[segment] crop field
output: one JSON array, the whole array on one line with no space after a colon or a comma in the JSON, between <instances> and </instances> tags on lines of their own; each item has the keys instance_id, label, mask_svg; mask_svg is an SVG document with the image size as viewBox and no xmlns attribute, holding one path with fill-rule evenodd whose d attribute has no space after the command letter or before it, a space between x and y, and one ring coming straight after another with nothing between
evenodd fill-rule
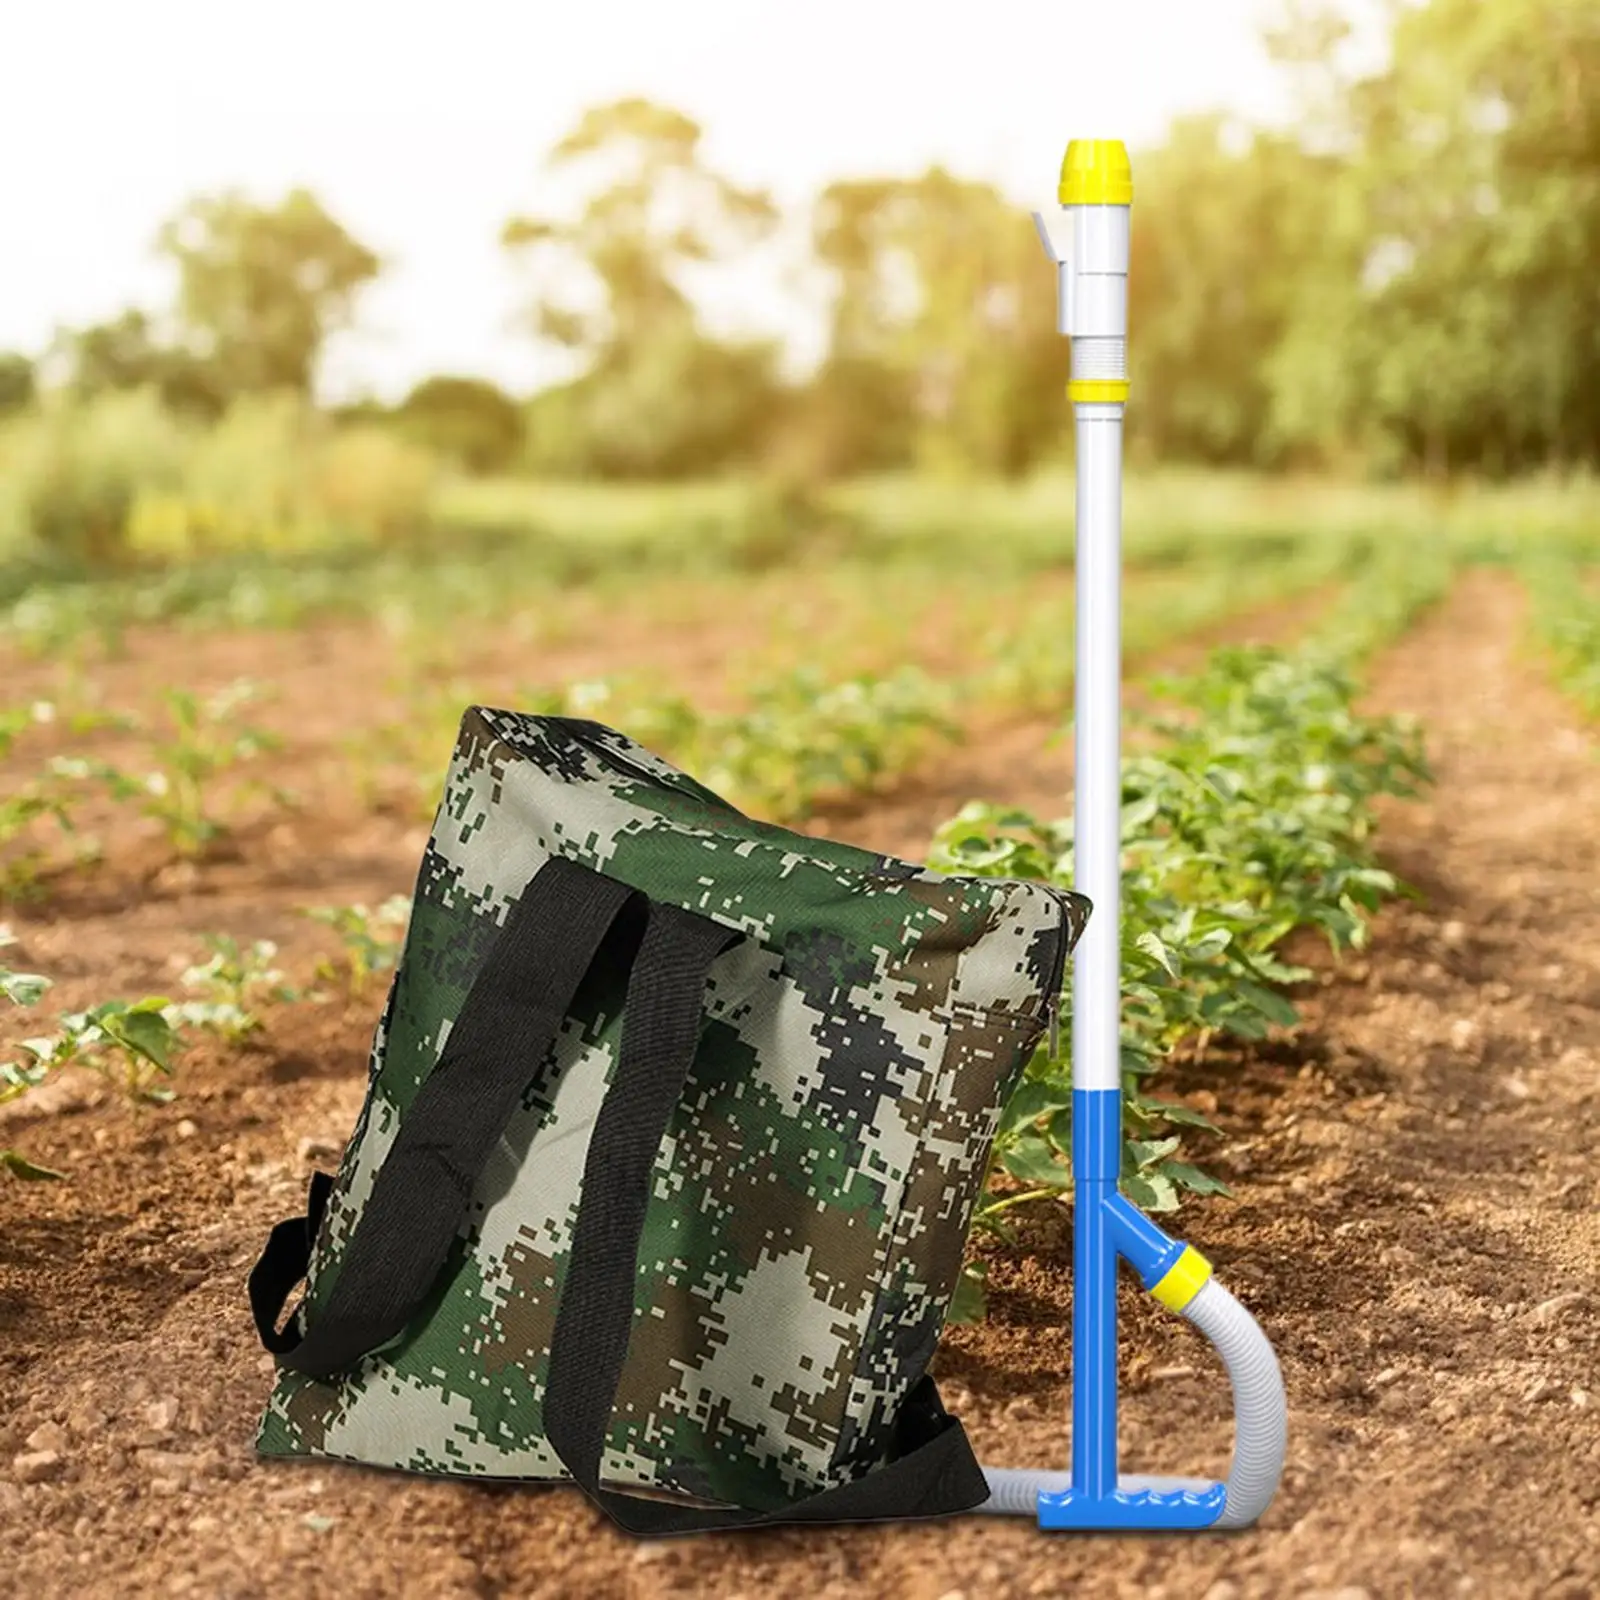
<instances>
[{"instance_id":1,"label":"crop field","mask_svg":"<svg viewBox=\"0 0 1600 1600\"><path fill-rule=\"evenodd\" d=\"M1445 491L1134 472L1127 497L1124 1015L1127 1193L1201 1248L1275 1341L1292 1421L1285 1485L1259 1530L1184 1542L1062 1537L983 1520L632 1545L574 1494L256 1463L252 1431L269 1386L243 1283L270 1226L300 1207L309 1171L335 1168L362 1101L370 1045L459 714L471 703L597 718L643 741L754 815L953 870L1071 881L1071 480L1042 477L1026 488L881 479L810 493L733 480L666 491L481 481L441 488L426 540L141 561L95 582L0 562L0 1568L16 1594L206 1595L850 1597L1444 1597L1593 1599L1600 1581L1600 685L1600 492L1584 481ZM989 1464L1064 1466L1070 1387L1070 1098L1064 1054L1041 1047L1005 1115L935 1376ZM1232 1444L1226 1384L1200 1340L1124 1282L1121 1359L1125 1470L1222 1473Z\"/></svg>"}]
</instances>

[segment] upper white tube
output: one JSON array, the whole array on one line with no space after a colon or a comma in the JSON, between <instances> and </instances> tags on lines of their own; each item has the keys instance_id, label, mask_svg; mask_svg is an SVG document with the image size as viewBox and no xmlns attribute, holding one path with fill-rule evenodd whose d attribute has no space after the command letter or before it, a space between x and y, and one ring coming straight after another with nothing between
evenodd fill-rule
<instances>
[{"instance_id":1,"label":"upper white tube","mask_svg":"<svg viewBox=\"0 0 1600 1600\"><path fill-rule=\"evenodd\" d=\"M1120 858L1121 490L1122 406L1113 404L1077 404L1076 411L1076 616L1074 889L1089 898L1093 909L1074 955L1072 1085L1082 1091L1120 1088Z\"/></svg>"}]
</instances>

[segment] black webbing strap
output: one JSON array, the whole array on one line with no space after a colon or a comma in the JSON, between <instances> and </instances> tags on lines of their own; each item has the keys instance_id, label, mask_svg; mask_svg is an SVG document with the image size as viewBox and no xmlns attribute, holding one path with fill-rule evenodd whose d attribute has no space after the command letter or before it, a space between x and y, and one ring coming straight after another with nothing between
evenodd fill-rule
<instances>
[{"instance_id":1,"label":"black webbing strap","mask_svg":"<svg viewBox=\"0 0 1600 1600\"><path fill-rule=\"evenodd\" d=\"M284 1280L316 1233L311 1216L277 1226L252 1279L252 1301L264 1341L287 1368L321 1379L345 1370L404 1330L429 1295L457 1234L482 1168L540 1062L545 1058L604 940L626 907L642 918L645 896L614 880L559 857L541 867L514 904L452 1027L441 1055L410 1108L373 1184L324 1308L303 1331L298 1314L280 1334L274 1324L294 1279Z\"/></svg>"},{"instance_id":2,"label":"black webbing strap","mask_svg":"<svg viewBox=\"0 0 1600 1600\"><path fill-rule=\"evenodd\" d=\"M587 1153L569 1263L552 1337L543 1414L548 1439L580 1486L623 1530L640 1535L687 1533L800 1522L855 1522L943 1515L971 1509L989 1497L988 1485L958 1422L943 1411L931 1380L924 1376L901 1409L891 1460L865 1477L769 1511L702 1509L637 1498L601 1487L599 1470L632 1325L637 1258L650 1190L652 1164L696 1053L709 964L739 936L703 916L652 903L647 930L629 979L619 1068L599 1111Z\"/></svg>"},{"instance_id":3,"label":"black webbing strap","mask_svg":"<svg viewBox=\"0 0 1600 1600\"><path fill-rule=\"evenodd\" d=\"M249 1299L263 1347L274 1354L282 1354L294 1348L300 1337L294 1319L280 1332L276 1322L294 1287L305 1276L313 1246L334 1182L330 1175L319 1171L312 1173L305 1214L284 1220L273 1227L267 1243L248 1280Z\"/></svg>"}]
</instances>

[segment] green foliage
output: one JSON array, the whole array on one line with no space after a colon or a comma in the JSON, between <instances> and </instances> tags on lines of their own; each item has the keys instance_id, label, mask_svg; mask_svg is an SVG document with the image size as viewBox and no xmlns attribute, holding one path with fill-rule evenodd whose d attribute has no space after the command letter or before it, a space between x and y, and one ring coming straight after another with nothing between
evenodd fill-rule
<instances>
[{"instance_id":1,"label":"green foliage","mask_svg":"<svg viewBox=\"0 0 1600 1600\"><path fill-rule=\"evenodd\" d=\"M577 175L589 191L576 219L515 217L504 226L503 243L531 276L535 292L528 320L536 333L570 350L582 369L574 382L542 398L529 412L530 458L544 471L595 471L617 477L680 477L753 456L776 404L775 350L768 342L718 342L702 331L686 286L686 277L763 240L777 216L763 194L740 188L708 169L700 156L701 128L689 117L638 98L592 108L552 152L546 165L553 173Z\"/></svg>"},{"instance_id":2,"label":"green foliage","mask_svg":"<svg viewBox=\"0 0 1600 1600\"><path fill-rule=\"evenodd\" d=\"M352 237L309 191L296 188L274 205L259 205L232 191L195 199L161 229L160 245L179 273L178 347L204 363L215 389L225 402L238 396L286 390L308 396L325 339L349 322L358 290L378 274L381 263L371 250Z\"/></svg>"},{"instance_id":3,"label":"green foliage","mask_svg":"<svg viewBox=\"0 0 1600 1600\"><path fill-rule=\"evenodd\" d=\"M1557 684L1591 718L1600 719L1600 547L1590 552L1588 561L1574 553L1545 548L1522 559L1521 574L1529 599L1529 622L1535 641L1548 662Z\"/></svg>"},{"instance_id":4,"label":"green foliage","mask_svg":"<svg viewBox=\"0 0 1600 1600\"><path fill-rule=\"evenodd\" d=\"M913 668L882 677L864 675L831 682L815 668L804 667L755 687L746 712L705 719L684 762L707 786L764 815L790 821L804 818L824 795L871 793L890 777L912 767L932 743L955 740L960 730L948 714L949 690Z\"/></svg>"},{"instance_id":5,"label":"green foliage","mask_svg":"<svg viewBox=\"0 0 1600 1600\"><path fill-rule=\"evenodd\" d=\"M536 398L528 413L528 461L535 470L554 474L587 473L618 480L675 480L754 462L781 407L776 378L777 347L769 341L721 342L708 339L689 321L658 329L648 341L609 355L573 383Z\"/></svg>"},{"instance_id":6,"label":"green foliage","mask_svg":"<svg viewBox=\"0 0 1600 1600\"><path fill-rule=\"evenodd\" d=\"M1351 82L1318 68L1316 112L1321 138L1346 153L1319 188L1319 249L1296 282L1289 328L1273 363L1275 425L1284 436L1324 446L1354 441L1390 467L1518 469L1540 461L1593 461L1600 432L1600 280L1592 269L1600 251L1600 17L1591 0L1429 0L1394 9L1389 58L1379 71Z\"/></svg>"},{"instance_id":7,"label":"green foliage","mask_svg":"<svg viewBox=\"0 0 1600 1600\"><path fill-rule=\"evenodd\" d=\"M425 527L436 474L432 460L386 429L372 425L336 425L291 394L241 398L216 426L194 437L177 486L143 493L128 518L129 545L142 554L168 559L245 548L281 553L319 545L384 547L408 541Z\"/></svg>"},{"instance_id":8,"label":"green foliage","mask_svg":"<svg viewBox=\"0 0 1600 1600\"><path fill-rule=\"evenodd\" d=\"M104 609L103 631L121 622L131 608L105 608L72 586L86 576L101 578L120 572L143 594L159 593L163 584L183 595L195 587L187 575L138 577L137 566L255 548L277 558L279 585L298 581L280 560L284 552L320 547L405 545L427 526L438 473L432 458L387 428L337 425L292 395L242 399L213 427L180 422L149 389L72 404L59 398L0 427L0 551L18 565L23 607L39 610L78 599L91 622ZM55 596L40 577L65 580Z\"/></svg>"},{"instance_id":9,"label":"green foliage","mask_svg":"<svg viewBox=\"0 0 1600 1600\"><path fill-rule=\"evenodd\" d=\"M204 699L187 690L172 689L163 694L169 728L150 746L151 769L133 774L104 761L81 757L57 757L50 766L53 774L72 781L99 781L115 800L134 802L142 813L160 822L170 842L184 856L197 856L227 829L221 815L223 783L240 767L281 746L277 736L237 723L237 712L258 695L258 688L248 680L240 679ZM230 801L249 788L264 792L283 804L290 796L264 780L249 778L228 784Z\"/></svg>"},{"instance_id":10,"label":"green foliage","mask_svg":"<svg viewBox=\"0 0 1600 1600\"><path fill-rule=\"evenodd\" d=\"M256 686L241 678L218 693L203 699L186 690L171 689L164 695L170 722L170 737L152 748L156 768L143 782L142 808L162 823L173 843L185 854L198 853L224 829L214 813L217 780L241 765L280 747L278 738L253 728L236 725L236 712L258 694Z\"/></svg>"},{"instance_id":11,"label":"green foliage","mask_svg":"<svg viewBox=\"0 0 1600 1600\"><path fill-rule=\"evenodd\" d=\"M422 446L474 473L502 472L513 464L523 443L524 417L519 404L494 384L479 378L440 375L426 379L416 385L397 409L394 416L402 429Z\"/></svg>"},{"instance_id":12,"label":"green foliage","mask_svg":"<svg viewBox=\"0 0 1600 1600\"><path fill-rule=\"evenodd\" d=\"M1359 581L1350 585L1340 598L1309 630L1305 648L1352 669L1367 661L1373 653L1404 633L1422 614L1445 596L1466 558L1466 545L1436 536L1411 544L1395 539L1376 539L1362 564Z\"/></svg>"},{"instance_id":13,"label":"green foliage","mask_svg":"<svg viewBox=\"0 0 1600 1600\"><path fill-rule=\"evenodd\" d=\"M87 1010L60 1015L56 1032L20 1042L20 1059L0 1062L0 1105L16 1099L45 1082L52 1073L69 1063L89 1068L135 1104L163 1103L173 1098L163 1081L172 1075L172 1060L180 1042L166 998L150 996L137 1001L109 1000ZM52 981L42 975L21 973L0 965L0 992L14 1005L32 1007L49 990ZM0 1168L21 1180L60 1179L64 1174L35 1163L14 1148L0 1149ZM0 949L16 941L9 929L0 925Z\"/></svg>"},{"instance_id":14,"label":"green foliage","mask_svg":"<svg viewBox=\"0 0 1600 1600\"><path fill-rule=\"evenodd\" d=\"M13 1005L23 1007L35 1005L51 985L51 980L41 975L21 972L0 965L0 994ZM6 926L0 925L0 948L16 943L15 937Z\"/></svg>"},{"instance_id":15,"label":"green foliage","mask_svg":"<svg viewBox=\"0 0 1600 1600\"><path fill-rule=\"evenodd\" d=\"M818 200L813 227L813 246L834 287L828 356L799 412L819 440L809 447L820 468L918 463L1012 477L1032 466L1058 437L1065 421L1060 342L1055 333L1053 282L1027 214L989 184L961 179L937 165L915 179L847 179L830 184ZM822 415L835 407L843 414L824 425Z\"/></svg>"},{"instance_id":16,"label":"green foliage","mask_svg":"<svg viewBox=\"0 0 1600 1600\"><path fill-rule=\"evenodd\" d=\"M601 719L661 753L736 804L778 821L803 820L822 797L865 794L914 765L933 742L954 740L960 731L949 715L950 689L912 669L881 677L867 675L831 680L815 668L803 667L753 686L746 710L707 714L680 697L644 691L605 681L575 684L553 691L534 691L518 696L521 706L536 713Z\"/></svg>"},{"instance_id":17,"label":"green foliage","mask_svg":"<svg viewBox=\"0 0 1600 1600\"><path fill-rule=\"evenodd\" d=\"M49 1067L28 1053L21 1062L0 1062L0 1105L16 1100L43 1082L48 1075ZM0 963L0 992L11 1005L28 1008L37 1003L52 984L50 979L41 975L15 971ZM60 1179L63 1174L32 1161L16 1148L0 1147L0 1168L15 1178L27 1181ZM15 943L15 938L8 927L0 924L0 949Z\"/></svg>"},{"instance_id":18,"label":"green foliage","mask_svg":"<svg viewBox=\"0 0 1600 1600\"><path fill-rule=\"evenodd\" d=\"M174 346L168 331L145 311L132 307L104 322L64 332L57 339L57 350L65 365L67 394L81 402L125 392L146 392L158 396L163 405L177 415L205 421L216 417L225 403L206 361Z\"/></svg>"},{"instance_id":19,"label":"green foliage","mask_svg":"<svg viewBox=\"0 0 1600 1600\"><path fill-rule=\"evenodd\" d=\"M32 1161L15 1148L0 1148L0 1167L13 1177L23 1181L63 1180L65 1174ZM8 1069L0 1066L0 1094L4 1089L4 1074Z\"/></svg>"},{"instance_id":20,"label":"green foliage","mask_svg":"<svg viewBox=\"0 0 1600 1600\"><path fill-rule=\"evenodd\" d=\"M36 376L34 363L30 358L18 352L0 352L0 418L31 405L36 393Z\"/></svg>"},{"instance_id":21,"label":"green foliage","mask_svg":"<svg viewBox=\"0 0 1600 1600\"><path fill-rule=\"evenodd\" d=\"M172 1003L167 997L148 996L136 1001L108 1000L84 1011L62 1014L56 1033L22 1041L21 1048L28 1059L16 1070L33 1076L34 1083L69 1063L89 1068L135 1104L165 1104L174 1097L162 1080L172 1077L172 1060L181 1040L168 1013Z\"/></svg>"},{"instance_id":22,"label":"green foliage","mask_svg":"<svg viewBox=\"0 0 1600 1600\"><path fill-rule=\"evenodd\" d=\"M952 1325L967 1325L982 1321L987 1311L986 1291L987 1265L984 1261L970 1258L964 1262L947 1311L946 1322Z\"/></svg>"},{"instance_id":23,"label":"green foliage","mask_svg":"<svg viewBox=\"0 0 1600 1600\"><path fill-rule=\"evenodd\" d=\"M341 940L342 956L339 962L320 961L316 970L318 977L331 980L342 979L352 998L363 994L374 976L393 970L398 960L411 910L411 898L395 894L373 910L362 904L305 908L305 916L334 930Z\"/></svg>"},{"instance_id":24,"label":"green foliage","mask_svg":"<svg viewBox=\"0 0 1600 1600\"><path fill-rule=\"evenodd\" d=\"M0 434L0 465L7 487L0 513L11 525L0 529L0 540L68 569L100 571L126 564L131 555L128 525L141 495L175 491L181 483L190 442L189 430L164 407L153 390L110 394L84 405L56 403L12 422Z\"/></svg>"},{"instance_id":25,"label":"green foliage","mask_svg":"<svg viewBox=\"0 0 1600 1600\"><path fill-rule=\"evenodd\" d=\"M348 324L357 291L380 271L379 259L346 232L311 193L295 188L274 205L262 206L231 192L195 198L161 228L157 245L177 271L179 291L172 313L155 316L133 307L105 322L65 332L58 341L69 393L82 402L135 390L155 395L172 412L207 421L217 419L238 397L284 391L308 397L325 339Z\"/></svg>"},{"instance_id":26,"label":"green foliage","mask_svg":"<svg viewBox=\"0 0 1600 1600\"><path fill-rule=\"evenodd\" d=\"M1203 1115L1152 1093L1151 1082L1175 1052L1199 1052L1214 1035L1252 1041L1298 1020L1281 988L1309 975L1275 954L1292 929L1318 928L1335 952L1362 944L1371 913L1400 887L1375 861L1371 843L1375 797L1414 794L1429 777L1416 728L1398 719L1361 717L1352 709L1357 686L1337 662L1314 650L1291 655L1260 647L1215 652L1201 674L1164 685L1173 711L1155 720L1155 747L1125 761L1123 776L1123 978L1124 1190L1154 1212L1174 1209L1183 1193L1224 1193L1218 1181L1182 1158L1184 1129L1211 1130ZM1064 1191L1071 1183L1071 1064L1042 1047L1001 1119L993 1166L1024 1189L993 1196L979 1215L983 1226L1016 1204ZM1071 883L1072 826L976 801L939 831L929 863L942 869Z\"/></svg>"},{"instance_id":27,"label":"green foliage","mask_svg":"<svg viewBox=\"0 0 1600 1600\"><path fill-rule=\"evenodd\" d=\"M1593 0L1417 0L1381 8L1382 50L1353 55L1343 7L1311 0L1268 31L1293 111L1268 130L1216 112L1181 117L1158 144L1136 151L1131 275L1132 447L1146 458L1279 467L1296 461L1390 475L1501 474L1595 462L1600 421L1600 15ZM510 219L501 240L528 277L530 331L572 357L565 379L521 408L476 378L429 379L389 419L394 429L478 473L521 465L545 475L659 478L769 465L808 481L911 466L942 477L1022 477L1068 440L1064 344L1055 336L1052 282L1020 198L936 166L908 176L840 176L815 197L805 271L828 290L826 344L810 377L786 380L773 346L711 325L722 268L774 243L772 200L710 169L699 124L682 112L633 97L589 109L547 157L545 175L575 199L562 213ZM66 336L57 354L79 399L146 390L186 417L217 418L243 396L309 395L321 351L382 264L309 194L300 189L267 206L230 192L196 199L162 230L161 246L180 278L176 305L151 314L135 309ZM95 494L67 536L98 549L127 514ZM25 360L0 364L0 413L26 403L33 382ZM381 431L387 413L372 405L360 425Z\"/></svg>"},{"instance_id":28,"label":"green foliage","mask_svg":"<svg viewBox=\"0 0 1600 1600\"><path fill-rule=\"evenodd\" d=\"M77 798L75 784L64 781L51 763L35 775L8 784L0 803L0 898L19 899L38 893L38 871L45 857L38 847L38 823L48 819L63 833L74 833L73 811ZM85 708L63 714L55 702L38 700L25 707L0 708L0 761L8 758L29 730L60 725L75 736L102 727L128 727L126 717Z\"/></svg>"},{"instance_id":29,"label":"green foliage","mask_svg":"<svg viewBox=\"0 0 1600 1600\"><path fill-rule=\"evenodd\" d=\"M1269 363L1286 333L1296 287L1317 257L1324 220L1320 200L1332 176L1332 162L1307 152L1293 135L1245 131L1219 112L1178 119L1163 146L1140 154L1137 165L1138 198L1133 208L1129 286L1130 358L1135 403L1129 407L1130 447L1147 459L1278 465L1284 445L1269 429L1272 400Z\"/></svg>"},{"instance_id":30,"label":"green foliage","mask_svg":"<svg viewBox=\"0 0 1600 1600\"><path fill-rule=\"evenodd\" d=\"M36 779L18 784L8 784L0 803L0 870L0 897L14 899L30 889L39 857L37 851L18 852L11 847L26 836L40 818L53 817L62 828L71 828L68 807L52 787ZM54 707L45 701L29 706L0 710L0 760L8 757L18 737L30 726L53 720Z\"/></svg>"},{"instance_id":31,"label":"green foliage","mask_svg":"<svg viewBox=\"0 0 1600 1600\"><path fill-rule=\"evenodd\" d=\"M830 480L904 467L914 459L917 441L917 422L911 376L872 356L832 351L809 382L799 387L776 412L769 452L774 462L805 477Z\"/></svg>"},{"instance_id":32,"label":"green foliage","mask_svg":"<svg viewBox=\"0 0 1600 1600\"><path fill-rule=\"evenodd\" d=\"M261 1026L256 1007L265 1002L291 1002L299 998L299 992L285 983L283 973L273 965L278 946L270 940L256 940L244 946L230 935L207 935L206 946L213 952L207 961L190 966L181 978L184 987L200 998L171 1006L168 1018L179 1024L204 1028L235 1044Z\"/></svg>"},{"instance_id":33,"label":"green foliage","mask_svg":"<svg viewBox=\"0 0 1600 1600\"><path fill-rule=\"evenodd\" d=\"M680 112L633 97L589 109L550 154L545 165L550 173L602 172L608 181L590 190L577 219L516 217L507 222L502 235L504 246L536 276L550 257L583 268L600 294L599 306L546 291L534 299L530 318L540 333L598 363L646 343L664 327L692 319L691 301L678 280L686 266L759 241L777 221L771 202L759 192L741 189L708 169L701 159L700 125Z\"/></svg>"}]
</instances>

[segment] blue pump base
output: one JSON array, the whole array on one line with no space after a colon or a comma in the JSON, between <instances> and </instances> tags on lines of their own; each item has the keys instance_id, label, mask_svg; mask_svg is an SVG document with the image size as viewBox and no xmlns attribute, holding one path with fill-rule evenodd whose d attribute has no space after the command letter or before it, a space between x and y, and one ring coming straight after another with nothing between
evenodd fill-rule
<instances>
[{"instance_id":1,"label":"blue pump base","mask_svg":"<svg viewBox=\"0 0 1600 1600\"><path fill-rule=\"evenodd\" d=\"M1118 1258L1129 1260L1147 1289L1153 1289L1184 1254L1184 1246L1166 1235L1119 1193L1121 1090L1073 1090L1074 1245L1072 1486L1063 1491L1038 1494L1037 1523L1041 1529L1192 1531L1214 1526L1223 1513L1228 1490L1220 1483L1194 1489L1125 1487L1117 1472L1116 1275Z\"/></svg>"},{"instance_id":2,"label":"blue pump base","mask_svg":"<svg viewBox=\"0 0 1600 1600\"><path fill-rule=\"evenodd\" d=\"M1117 1490L1108 1495L1096 1497L1072 1488L1062 1493L1040 1493L1037 1504L1037 1524L1041 1529L1191 1531L1209 1528L1222 1516L1227 1488L1219 1482L1202 1491Z\"/></svg>"}]
</instances>

